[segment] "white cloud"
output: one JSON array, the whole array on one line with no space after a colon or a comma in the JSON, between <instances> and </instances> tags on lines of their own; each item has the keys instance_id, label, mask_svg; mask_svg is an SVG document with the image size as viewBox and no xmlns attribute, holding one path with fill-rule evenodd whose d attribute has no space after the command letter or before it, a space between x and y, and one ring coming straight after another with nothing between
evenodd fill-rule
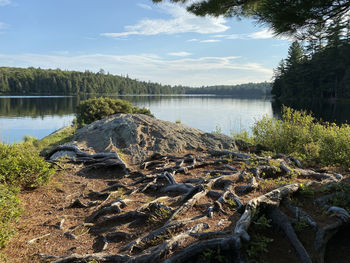
<instances>
[{"instance_id":1,"label":"white cloud","mask_svg":"<svg viewBox=\"0 0 350 263\"><path fill-rule=\"evenodd\" d=\"M12 4L11 3L11 1L9 0L0 0L0 6L4 6Z\"/></svg>"},{"instance_id":2,"label":"white cloud","mask_svg":"<svg viewBox=\"0 0 350 263\"><path fill-rule=\"evenodd\" d=\"M233 39L240 39L244 38L244 35L243 34L239 35L241 34L222 34L220 35L214 35L214 37L218 38Z\"/></svg>"},{"instance_id":3,"label":"white cloud","mask_svg":"<svg viewBox=\"0 0 350 263\"><path fill-rule=\"evenodd\" d=\"M257 82L270 80L272 73L272 69L266 68L260 64L252 62L248 63L242 62L240 57L233 56L219 57L185 58L169 59L165 59L153 54L127 55L117 55L93 54L77 56L61 55L19 54L0 54L0 60L2 64L7 66L26 67L57 68L84 71L87 69L97 72L102 68L107 72L114 74L121 74L130 76L141 80L159 82L164 84L197 86L206 85L231 84L237 84L247 82Z\"/></svg>"},{"instance_id":4,"label":"white cloud","mask_svg":"<svg viewBox=\"0 0 350 263\"><path fill-rule=\"evenodd\" d=\"M138 3L137 6L139 6L141 8L148 10L152 10L152 7L146 4L140 3Z\"/></svg>"},{"instance_id":5,"label":"white cloud","mask_svg":"<svg viewBox=\"0 0 350 263\"><path fill-rule=\"evenodd\" d=\"M205 40L199 41L202 43L208 43L221 42L221 40L213 39L207 39L209 40Z\"/></svg>"},{"instance_id":6,"label":"white cloud","mask_svg":"<svg viewBox=\"0 0 350 263\"><path fill-rule=\"evenodd\" d=\"M255 39L266 39L275 38L275 35L270 31L272 30L267 29L263 29L263 30L249 34L247 36L248 38Z\"/></svg>"},{"instance_id":7,"label":"white cloud","mask_svg":"<svg viewBox=\"0 0 350 263\"><path fill-rule=\"evenodd\" d=\"M213 36L217 38L232 39L241 39L245 40L254 39L270 39L274 38L277 39L290 40L286 37L282 36L276 36L270 29L266 28L262 30L257 32L256 32L244 34L221 34L215 35Z\"/></svg>"},{"instance_id":8,"label":"white cloud","mask_svg":"<svg viewBox=\"0 0 350 263\"><path fill-rule=\"evenodd\" d=\"M171 52L169 53L168 54L168 55L182 57L190 56L192 53L186 52Z\"/></svg>"},{"instance_id":9,"label":"white cloud","mask_svg":"<svg viewBox=\"0 0 350 263\"><path fill-rule=\"evenodd\" d=\"M212 17L199 17L192 14L188 13L184 7L174 4L168 3L158 5L162 12L169 14L172 18L167 20L163 19L145 19L140 21L135 25L131 25L125 26L125 32L108 33L110 32L100 34L103 36L116 38L120 37L124 37L132 35L148 35L169 34L186 33L188 32L204 34L218 33L226 31L229 27L225 25L226 21L224 18L220 17L216 18Z\"/></svg>"},{"instance_id":10,"label":"white cloud","mask_svg":"<svg viewBox=\"0 0 350 263\"><path fill-rule=\"evenodd\" d=\"M187 42L196 42L200 40L198 39L195 38L187 40Z\"/></svg>"}]
</instances>

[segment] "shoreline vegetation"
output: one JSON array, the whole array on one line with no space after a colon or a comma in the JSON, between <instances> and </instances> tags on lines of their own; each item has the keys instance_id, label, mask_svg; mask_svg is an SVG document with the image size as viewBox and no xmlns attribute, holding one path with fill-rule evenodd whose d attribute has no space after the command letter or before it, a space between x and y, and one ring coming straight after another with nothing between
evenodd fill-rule
<instances>
[{"instance_id":1,"label":"shoreline vegetation","mask_svg":"<svg viewBox=\"0 0 350 263\"><path fill-rule=\"evenodd\" d=\"M107 73L101 69L97 74L89 71L82 72L74 71L68 71L57 69L43 69L30 67L26 68L0 67L0 95L31 95L29 94L61 95L107 94L122 95L132 94L139 95L151 94L155 95L160 94L203 94L228 95L240 98L261 98L270 96L271 88L271 83L266 82L260 83L251 83L236 85L225 85L211 86L196 88L181 86L177 86L163 85L159 83L147 82L129 78L129 76L120 76Z\"/></svg>"},{"instance_id":2,"label":"shoreline vegetation","mask_svg":"<svg viewBox=\"0 0 350 263\"><path fill-rule=\"evenodd\" d=\"M48 183L54 172L54 168L41 157L39 157L39 153L44 154L54 147L70 140L77 127L116 113L142 113L151 114L149 110L133 108L130 102L108 98L99 98L85 101L79 105L75 124L52 134L40 140L27 136L23 142L10 145L0 144L0 245L0 249L6 245L10 237L14 235L14 227L20 218L22 210L18 197L22 191L36 188ZM313 167L319 169L326 166L335 171L342 171L348 173L350 166L350 127L347 123L340 126L333 123L321 123L304 111L298 111L284 106L282 120L265 117L252 127L253 133L250 137L246 132L233 135L235 139L243 140L248 145L248 149L257 149L263 156L281 154L290 156L296 160L300 160L304 167ZM291 179L287 179L280 184L290 183ZM250 246L250 250L255 249Z\"/></svg>"}]
</instances>

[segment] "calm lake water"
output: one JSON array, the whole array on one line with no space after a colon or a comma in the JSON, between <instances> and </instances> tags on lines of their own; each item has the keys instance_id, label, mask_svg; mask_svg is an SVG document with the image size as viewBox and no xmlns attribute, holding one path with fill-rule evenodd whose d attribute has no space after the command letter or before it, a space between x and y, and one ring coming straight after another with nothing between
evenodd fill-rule
<instances>
[{"instance_id":1,"label":"calm lake water","mask_svg":"<svg viewBox=\"0 0 350 263\"><path fill-rule=\"evenodd\" d=\"M248 130L254 124L255 120L259 119L264 115L273 116L271 101L267 100L252 100L236 99L228 97L204 96L124 96L121 98L131 101L133 105L149 108L154 115L160 119L174 122L178 120L182 123L192 127L198 128L207 132L220 131L230 136L231 131L238 132L244 130ZM60 128L71 124L76 106L80 101L88 98L68 96L2 96L0 99L0 141L10 143L21 141L26 134L40 139Z\"/></svg>"},{"instance_id":2,"label":"calm lake water","mask_svg":"<svg viewBox=\"0 0 350 263\"><path fill-rule=\"evenodd\" d=\"M269 100L260 100L238 99L229 97L207 96L182 96L174 95L172 96L118 96L129 101L134 105L149 108L154 115L160 119L174 122L179 120L183 124L200 129L207 132L220 131L225 134L229 135L233 132L239 132L243 130L249 131L255 121L261 119L263 115L279 117L281 106L277 103L273 103ZM61 96L0 96L0 141L7 143L11 143L21 141L26 134L40 139L58 129L71 124L74 117L74 112L77 105L80 101L89 97ZM315 116L324 120L340 123L347 122L350 118L350 102L333 104L317 103L302 105L292 105L298 109L302 109L306 107L311 108Z\"/></svg>"}]
</instances>

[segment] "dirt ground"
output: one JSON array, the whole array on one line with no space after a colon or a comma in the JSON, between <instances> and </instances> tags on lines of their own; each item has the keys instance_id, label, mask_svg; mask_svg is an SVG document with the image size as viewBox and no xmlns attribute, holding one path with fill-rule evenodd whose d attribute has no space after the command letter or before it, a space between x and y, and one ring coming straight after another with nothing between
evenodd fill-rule
<instances>
[{"instance_id":1,"label":"dirt ground","mask_svg":"<svg viewBox=\"0 0 350 263\"><path fill-rule=\"evenodd\" d=\"M21 193L20 198L22 202L24 213L16 227L17 232L2 252L8 262L14 263L21 262L44 262L51 256L61 257L76 254L90 254L101 251L97 236L86 223L86 219L108 201L102 198L92 197L94 193L98 193L110 186L116 184L120 184L130 187L137 179L137 173L133 176L124 176L120 171L111 169L107 170L103 169L86 172L81 165L68 164L62 164L62 169L56 173L48 185L31 191ZM300 262L298 256L289 242L280 232L272 229L262 231L265 235L273 240L269 243L266 251L257 262ZM332 239L326 254L326 262L333 263L350 262L349 226L339 233L336 239ZM205 231L209 232L232 231L241 214L228 206L223 206L223 212L205 220L208 227ZM128 197L125 190L118 189L112 193L114 199L128 198L128 204L123 212L133 211L162 196L159 192L151 190L147 192L135 192ZM132 226L132 222L127 224L120 224L117 228L118 232L129 233L139 237L160 227L165 222L160 220L149 221ZM201 179L209 171L228 170L218 163L194 169L187 173L177 173L174 177L178 183L183 183L190 179ZM199 200L193 208L178 219L201 217L216 198L210 196L206 196ZM321 225L329 223L330 218L316 208L301 195L298 199L300 207L306 211ZM122 239L109 243L107 248L102 249L106 253L120 253L120 248L128 244L133 239ZM273 189L273 187L265 186L240 196L242 204ZM297 234L306 247L312 249L314 234L309 228ZM175 211L178 207L179 196L170 194L164 204ZM229 160L228 163L236 172L246 168L240 162ZM147 175L154 174L156 167L146 172L137 166L130 166L132 172L141 171ZM178 251L196 241L195 237L189 239L172 253ZM309 180L302 178L296 178L294 182L306 184ZM211 192L222 193L222 188L214 186ZM77 199L82 202L82 208L78 205L71 207ZM174 235L186 229L181 227L170 234ZM236 183L236 187L244 186L248 183L244 181ZM204 262L218 262L213 258L204 258ZM219 159L214 157L205 161L214 161ZM186 228L194 226L196 224L188 224ZM105 233L115 232L115 228ZM153 245L161 240L154 240ZM69 233L75 233L73 238ZM339 246L340 240L343 245Z\"/></svg>"}]
</instances>

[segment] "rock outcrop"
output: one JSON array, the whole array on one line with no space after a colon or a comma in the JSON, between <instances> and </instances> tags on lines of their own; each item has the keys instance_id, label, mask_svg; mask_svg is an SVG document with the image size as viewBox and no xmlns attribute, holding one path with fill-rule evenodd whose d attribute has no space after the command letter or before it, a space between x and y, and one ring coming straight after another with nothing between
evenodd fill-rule
<instances>
[{"instance_id":1,"label":"rock outcrop","mask_svg":"<svg viewBox=\"0 0 350 263\"><path fill-rule=\"evenodd\" d=\"M130 160L134 163L139 163L155 152L163 154L168 153L179 153L194 150L198 151L211 150L236 150L235 140L226 135L210 133L206 133L200 130L183 125L157 119L149 116L138 114L117 114L85 126L77 131L73 138L75 144L79 147L87 147L91 148L96 152L120 152L130 156Z\"/></svg>"}]
</instances>

